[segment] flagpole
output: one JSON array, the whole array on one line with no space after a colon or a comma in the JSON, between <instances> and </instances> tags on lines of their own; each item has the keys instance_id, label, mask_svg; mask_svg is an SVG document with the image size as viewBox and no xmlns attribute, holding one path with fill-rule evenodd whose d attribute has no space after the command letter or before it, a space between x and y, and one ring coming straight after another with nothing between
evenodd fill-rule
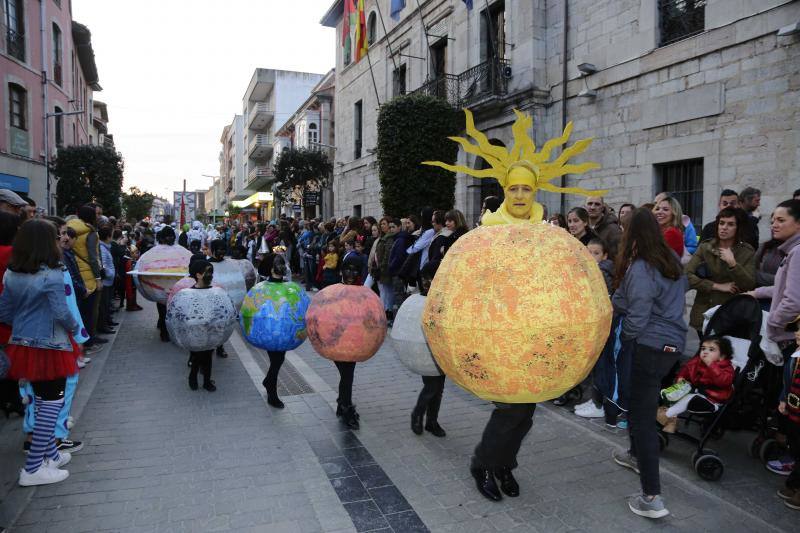
<instances>
[{"instance_id":1,"label":"flagpole","mask_svg":"<svg viewBox=\"0 0 800 533\"><path fill-rule=\"evenodd\" d=\"M392 49L387 29L385 25L384 21L380 7L380 2L376 2L376 6L378 13L384 32L385 37L387 42L387 45L392 62L395 70L397 70L397 66Z\"/></svg>"},{"instance_id":2,"label":"flagpole","mask_svg":"<svg viewBox=\"0 0 800 533\"><path fill-rule=\"evenodd\" d=\"M426 55L426 67L427 71L426 78L427 80L430 76L430 66L429 62L430 50L430 44L428 34L423 15L421 7L419 0L416 0L416 2L422 25L423 32L425 36L426 44L427 48Z\"/></svg>"},{"instance_id":3,"label":"flagpole","mask_svg":"<svg viewBox=\"0 0 800 533\"><path fill-rule=\"evenodd\" d=\"M373 69L369 52L371 51L368 48L366 54L368 61L369 67L372 80L378 106L380 107L381 104L375 79Z\"/></svg>"}]
</instances>

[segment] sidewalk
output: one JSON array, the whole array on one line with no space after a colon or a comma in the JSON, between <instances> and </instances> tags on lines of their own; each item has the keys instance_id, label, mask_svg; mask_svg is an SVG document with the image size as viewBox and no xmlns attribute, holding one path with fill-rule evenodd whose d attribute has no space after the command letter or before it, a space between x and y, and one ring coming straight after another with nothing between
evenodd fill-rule
<instances>
[{"instance_id":1,"label":"sidewalk","mask_svg":"<svg viewBox=\"0 0 800 533\"><path fill-rule=\"evenodd\" d=\"M449 436L443 439L410 433L410 414L422 381L402 367L388 342L371 361L356 366L354 396L363 423L360 431L343 431L334 414L338 375L333 364L316 355L308 342L288 355L279 383L286 410L277 411L265 405L261 383L266 366L264 354L247 346L237 332L228 344L229 359L214 358L215 393L188 390L186 353L157 339L155 307L136 313L122 313L123 323L111 349L105 351L82 373L77 403L86 402L73 434L88 445L72 459L68 481L36 489L15 487L15 474L22 464L18 418L0 425L1 480L10 491L0 504L0 526L13 525L12 531L215 531L242 530L280 532L380 531L384 532L449 531L468 533L487 531L643 531L653 529L676 531L790 531L796 528L798 514L785 508L773 494L783 481L745 455L751 434L729 434L713 444L727 465L723 479L716 483L702 482L689 466L690 448L675 441L665 452L661 470L665 499L673 515L657 523L629 513L624 498L638 490L638 477L610 461L611 448L625 444L623 432L611 433L547 403L539 407L532 430L520 453L521 497L493 504L477 494L467 464L492 407L448 382L440 419Z\"/></svg>"}]
</instances>

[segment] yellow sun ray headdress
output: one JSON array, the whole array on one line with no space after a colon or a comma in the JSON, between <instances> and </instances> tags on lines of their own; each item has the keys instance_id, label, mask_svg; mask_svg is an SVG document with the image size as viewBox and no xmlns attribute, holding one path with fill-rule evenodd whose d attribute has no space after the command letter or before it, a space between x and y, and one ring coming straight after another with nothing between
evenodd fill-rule
<instances>
[{"instance_id":1,"label":"yellow sun ray headdress","mask_svg":"<svg viewBox=\"0 0 800 533\"><path fill-rule=\"evenodd\" d=\"M470 140L460 137L448 137L456 142L468 153L481 157L489 164L490 168L478 170L461 165L453 165L437 161L425 161L421 164L440 167L453 172L461 172L477 178L495 178L504 189L510 185L508 177L511 170L518 167L523 167L529 171L530 176L525 180L525 184L531 186L535 194L539 189L551 192L595 196L603 196L608 191L593 191L576 187L560 187L550 183L553 179L568 174L578 174L600 167L599 163L589 162L578 164L567 164L571 158L584 152L592 142L592 138L579 140L564 149L555 160L549 161L553 149L565 145L568 141L573 127L572 122L567 124L561 136L547 141L539 152L527 132L532 127L533 121L532 116L513 110L517 117L512 127L514 144L511 150L491 144L485 134L475 128L473 116L469 109L464 109L466 117L466 133L478 143L474 145ZM530 218L532 222L542 221L543 207L534 200L532 214ZM505 201L499 210L505 211Z\"/></svg>"}]
</instances>

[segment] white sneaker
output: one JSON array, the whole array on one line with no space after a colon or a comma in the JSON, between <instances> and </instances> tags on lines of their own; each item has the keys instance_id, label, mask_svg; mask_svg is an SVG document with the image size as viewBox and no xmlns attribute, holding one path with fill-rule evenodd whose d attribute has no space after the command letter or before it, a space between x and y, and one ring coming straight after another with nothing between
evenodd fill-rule
<instances>
[{"instance_id":1,"label":"white sneaker","mask_svg":"<svg viewBox=\"0 0 800 533\"><path fill-rule=\"evenodd\" d=\"M604 410L595 406L593 403L592 405L584 409L580 410L576 410L575 413L578 416L586 418L604 418L605 414Z\"/></svg>"},{"instance_id":2,"label":"white sneaker","mask_svg":"<svg viewBox=\"0 0 800 533\"><path fill-rule=\"evenodd\" d=\"M34 473L29 473L23 468L20 472L20 476L18 482L20 486L31 486L51 484L63 481L69 476L69 472L66 470L62 470L55 468L48 468L44 464Z\"/></svg>"},{"instance_id":3,"label":"white sneaker","mask_svg":"<svg viewBox=\"0 0 800 533\"><path fill-rule=\"evenodd\" d=\"M57 469L63 467L71 461L71 454L68 452L59 452L59 459L55 461L46 458L43 463L45 467L53 469Z\"/></svg>"},{"instance_id":4,"label":"white sneaker","mask_svg":"<svg viewBox=\"0 0 800 533\"><path fill-rule=\"evenodd\" d=\"M84 362L83 358L79 358L76 360L76 364L79 369L83 369L86 365L85 360Z\"/></svg>"},{"instance_id":5,"label":"white sneaker","mask_svg":"<svg viewBox=\"0 0 800 533\"><path fill-rule=\"evenodd\" d=\"M574 411L584 410L585 409L589 407L594 405L594 404L593 400L589 399L588 401L582 403L575 406L574 407Z\"/></svg>"}]
</instances>

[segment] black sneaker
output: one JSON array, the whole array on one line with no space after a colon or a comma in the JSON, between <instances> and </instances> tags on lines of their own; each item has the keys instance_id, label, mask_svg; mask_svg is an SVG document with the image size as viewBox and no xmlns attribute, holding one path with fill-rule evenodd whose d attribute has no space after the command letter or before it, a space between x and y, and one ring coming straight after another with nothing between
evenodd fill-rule
<instances>
[{"instance_id":1,"label":"black sneaker","mask_svg":"<svg viewBox=\"0 0 800 533\"><path fill-rule=\"evenodd\" d=\"M84 444L82 441L75 441L67 439L62 439L57 445L57 449L61 452L69 452L70 454L75 453L79 451L83 448Z\"/></svg>"},{"instance_id":2,"label":"black sneaker","mask_svg":"<svg viewBox=\"0 0 800 533\"><path fill-rule=\"evenodd\" d=\"M23 453L27 455L29 453L31 446L31 442L29 441L24 441L23 444Z\"/></svg>"}]
</instances>

